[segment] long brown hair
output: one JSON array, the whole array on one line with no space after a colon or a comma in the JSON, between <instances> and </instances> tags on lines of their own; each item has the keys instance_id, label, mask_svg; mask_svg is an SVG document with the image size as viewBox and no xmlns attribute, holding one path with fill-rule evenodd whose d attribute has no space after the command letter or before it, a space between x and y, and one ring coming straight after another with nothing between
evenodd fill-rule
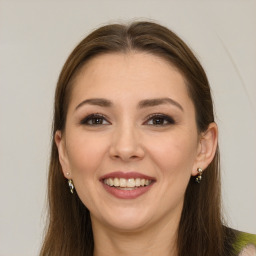
<instances>
[{"instance_id":1,"label":"long brown hair","mask_svg":"<svg viewBox=\"0 0 256 256\"><path fill-rule=\"evenodd\" d=\"M58 152L54 140L56 130L64 131L68 106L74 80L82 66L90 59L101 54L107 53L136 51L149 53L163 58L173 64L184 76L189 94L195 106L197 128L199 133L205 131L210 123L214 121L213 106L209 84L205 73L199 62L187 45L174 33L165 27L151 22L136 22L129 25L114 24L101 27L93 32L78 44L67 60L60 74L56 90L52 137L52 148L49 172L48 185L49 213L49 221L40 256L48 255L53 256L68 256L73 255L78 256L93 255L93 237L89 211L83 204L76 193L72 194L68 190L67 181L63 175L58 158ZM178 251L180 256L192 255L209 256L216 256L231 255L231 237L227 229L223 226L221 214L219 159L219 150L217 149L214 159L204 172L203 180L200 184L196 184L192 176L185 193L184 205L178 231Z\"/></svg>"}]
</instances>

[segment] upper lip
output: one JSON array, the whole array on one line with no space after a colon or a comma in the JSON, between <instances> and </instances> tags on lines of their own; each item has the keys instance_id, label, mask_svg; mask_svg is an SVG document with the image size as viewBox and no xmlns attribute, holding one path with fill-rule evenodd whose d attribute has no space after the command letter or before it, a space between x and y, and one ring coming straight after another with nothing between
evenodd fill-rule
<instances>
[{"instance_id":1,"label":"upper lip","mask_svg":"<svg viewBox=\"0 0 256 256\"><path fill-rule=\"evenodd\" d=\"M100 180L102 180L110 178L122 178L127 179L134 178L138 178L150 180L155 180L153 181L157 180L153 177L136 172L124 172L119 171L115 172L112 172L107 174L100 177Z\"/></svg>"}]
</instances>

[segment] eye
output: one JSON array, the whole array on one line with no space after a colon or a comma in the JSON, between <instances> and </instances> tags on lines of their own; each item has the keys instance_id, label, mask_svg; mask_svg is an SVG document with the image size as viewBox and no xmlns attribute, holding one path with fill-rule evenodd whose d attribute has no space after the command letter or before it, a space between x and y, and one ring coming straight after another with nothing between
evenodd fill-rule
<instances>
[{"instance_id":1,"label":"eye","mask_svg":"<svg viewBox=\"0 0 256 256\"><path fill-rule=\"evenodd\" d=\"M150 116L149 117L145 123L145 124L149 125L158 126L164 126L171 125L175 124L175 122L173 118L167 115L159 114L154 114Z\"/></svg>"},{"instance_id":2,"label":"eye","mask_svg":"<svg viewBox=\"0 0 256 256\"><path fill-rule=\"evenodd\" d=\"M108 122L104 115L98 114L91 114L89 115L83 119L81 120L80 124L87 125L95 126L102 125L108 125L110 124L109 120Z\"/></svg>"}]
</instances>

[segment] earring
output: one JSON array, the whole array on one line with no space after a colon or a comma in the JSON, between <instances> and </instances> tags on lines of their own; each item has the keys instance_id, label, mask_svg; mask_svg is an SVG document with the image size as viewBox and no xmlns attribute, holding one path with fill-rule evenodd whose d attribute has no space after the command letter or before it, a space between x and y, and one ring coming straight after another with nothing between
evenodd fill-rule
<instances>
[{"instance_id":1,"label":"earring","mask_svg":"<svg viewBox=\"0 0 256 256\"><path fill-rule=\"evenodd\" d=\"M202 176L203 170L200 168L197 169L198 174L195 180L197 183L200 183L202 179Z\"/></svg>"},{"instance_id":2,"label":"earring","mask_svg":"<svg viewBox=\"0 0 256 256\"><path fill-rule=\"evenodd\" d=\"M70 187L70 191L73 195L74 186L73 182L70 178L68 181L69 189Z\"/></svg>"}]
</instances>

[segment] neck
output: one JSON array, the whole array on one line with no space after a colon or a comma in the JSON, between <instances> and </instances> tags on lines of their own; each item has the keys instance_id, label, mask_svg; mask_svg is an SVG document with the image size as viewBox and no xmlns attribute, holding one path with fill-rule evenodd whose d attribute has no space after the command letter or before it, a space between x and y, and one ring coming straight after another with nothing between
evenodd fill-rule
<instances>
[{"instance_id":1,"label":"neck","mask_svg":"<svg viewBox=\"0 0 256 256\"><path fill-rule=\"evenodd\" d=\"M138 256L144 255L151 256L159 255L164 256L177 256L177 240L178 226L179 220L172 220L167 223L165 222L153 226L146 229L144 228L140 230L130 232L120 231L106 228L104 229L93 229L94 237L94 256L110 256L108 255L117 256L121 255L124 256L131 256L129 255ZM92 222L96 222L93 219Z\"/></svg>"}]
</instances>

